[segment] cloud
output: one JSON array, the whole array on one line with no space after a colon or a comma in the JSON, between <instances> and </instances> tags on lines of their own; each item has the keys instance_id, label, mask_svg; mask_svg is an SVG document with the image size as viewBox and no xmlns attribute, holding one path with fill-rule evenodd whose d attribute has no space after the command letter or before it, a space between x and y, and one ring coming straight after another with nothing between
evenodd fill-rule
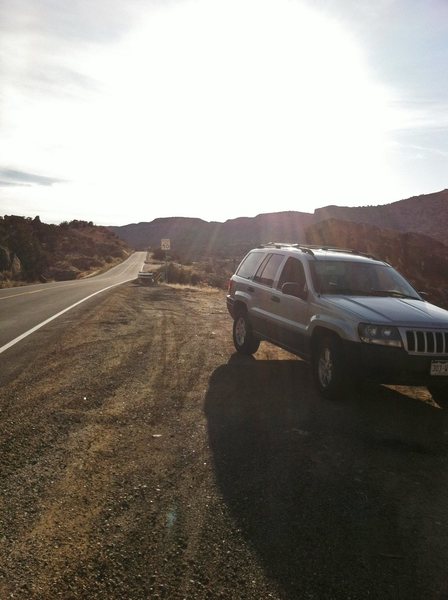
<instances>
[{"instance_id":1,"label":"cloud","mask_svg":"<svg viewBox=\"0 0 448 600\"><path fill-rule=\"evenodd\" d=\"M428 101L444 101L448 94L448 80L446 76L446 66L448 59L448 2L444 0L431 0L427 2L420 2L404 0L353 0L302 0L307 5L336 21L346 25L355 39L362 45L366 60L372 71L386 85L392 87L404 98L420 96L424 91Z\"/></svg>"},{"instance_id":2,"label":"cloud","mask_svg":"<svg viewBox=\"0 0 448 600\"><path fill-rule=\"evenodd\" d=\"M117 11L112 10L109 18L98 20L102 25L95 26L95 13L91 11L88 17L87 4L79 1L70 3L70 7L59 7L56 3L44 0L39 3L23 0L17 3L6 0L0 4L0 108L6 109L8 99L18 94L35 99L38 95L65 96L78 96L97 90L97 82L84 72L79 59L80 55L94 51L97 46L108 41L113 41L125 30L126 18ZM110 40L107 38L106 31L110 31ZM97 2L100 9L103 3ZM114 18L117 23L113 25Z\"/></svg>"},{"instance_id":3,"label":"cloud","mask_svg":"<svg viewBox=\"0 0 448 600\"><path fill-rule=\"evenodd\" d=\"M67 41L72 40L98 41L102 42L115 41L131 24L132 7L136 2L123 3L116 0L96 0L94 4L83 0L73 0L69 3L58 3L53 0L41 0L37 3L33 0L5 0L1 2L0 13L0 29L4 32L12 31L16 33L37 33L43 36Z\"/></svg>"},{"instance_id":4,"label":"cloud","mask_svg":"<svg viewBox=\"0 0 448 600\"><path fill-rule=\"evenodd\" d=\"M0 168L0 186L4 187L15 186L28 186L32 185L47 186L51 186L58 183L64 183L64 180L43 176L32 173L5 168Z\"/></svg>"},{"instance_id":5,"label":"cloud","mask_svg":"<svg viewBox=\"0 0 448 600\"><path fill-rule=\"evenodd\" d=\"M23 187L29 187L30 184L26 184L16 183L0 180L0 187L18 187L16 186Z\"/></svg>"},{"instance_id":6,"label":"cloud","mask_svg":"<svg viewBox=\"0 0 448 600\"><path fill-rule=\"evenodd\" d=\"M100 92L101 87L98 81L76 70L59 65L53 65L49 63L45 65L38 65L24 78L16 82L17 89L20 89L28 95L35 93L46 95L65 97L84 97L88 94L94 94Z\"/></svg>"},{"instance_id":7,"label":"cloud","mask_svg":"<svg viewBox=\"0 0 448 600\"><path fill-rule=\"evenodd\" d=\"M390 158L387 144L397 140L406 159L414 151L409 144L439 150L431 153L431 161L444 159L447 116L448 81L443 75L446 64L445 12L440 7L447 0L430 0L431 9L405 9L406 0L259 0L70 0L69 4L51 0L0 0L0 155L5 157L0 169L1 202L28 207L29 214L39 214L48 206L63 219L82 218L72 210L85 210L86 217L107 198L106 217L94 217L97 222L111 221L111 206L117 207L117 220L148 220L148 211L165 210L186 216L204 216L198 202L231 211L204 215L217 221L239 215L241 204L249 214L252 198L259 212L270 212L277 201L288 209L328 197L346 204L362 192L364 200L411 195L413 190L400 191L396 165ZM412 182L423 174L413 167ZM405 175L406 160L400 164Z\"/></svg>"}]
</instances>

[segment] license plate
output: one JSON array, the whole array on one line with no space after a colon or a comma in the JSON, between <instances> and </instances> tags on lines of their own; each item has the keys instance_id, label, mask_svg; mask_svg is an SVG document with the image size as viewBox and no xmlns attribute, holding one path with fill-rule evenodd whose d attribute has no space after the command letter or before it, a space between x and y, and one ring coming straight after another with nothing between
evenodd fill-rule
<instances>
[{"instance_id":1,"label":"license plate","mask_svg":"<svg viewBox=\"0 0 448 600\"><path fill-rule=\"evenodd\" d=\"M430 375L439 376L448 376L448 361L431 361Z\"/></svg>"}]
</instances>

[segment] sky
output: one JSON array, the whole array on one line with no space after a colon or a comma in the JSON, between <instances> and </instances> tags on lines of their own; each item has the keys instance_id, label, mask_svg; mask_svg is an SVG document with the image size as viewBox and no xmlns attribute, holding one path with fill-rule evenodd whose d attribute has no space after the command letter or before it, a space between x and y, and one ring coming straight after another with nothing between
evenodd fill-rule
<instances>
[{"instance_id":1,"label":"sky","mask_svg":"<svg viewBox=\"0 0 448 600\"><path fill-rule=\"evenodd\" d=\"M171 216L198 217L211 222L288 210L309 212L326 205L359 206L383 204L448 188L448 4L447 0L217 0L0 0L0 215L38 216L49 224L77 218L104 225L121 225Z\"/></svg>"}]
</instances>

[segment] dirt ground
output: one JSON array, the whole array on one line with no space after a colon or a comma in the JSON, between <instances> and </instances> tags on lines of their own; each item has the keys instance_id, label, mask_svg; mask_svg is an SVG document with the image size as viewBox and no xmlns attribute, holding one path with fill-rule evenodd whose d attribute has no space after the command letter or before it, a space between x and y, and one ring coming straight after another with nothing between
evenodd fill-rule
<instances>
[{"instance_id":1,"label":"dirt ground","mask_svg":"<svg viewBox=\"0 0 448 600\"><path fill-rule=\"evenodd\" d=\"M129 283L101 297L99 303L70 311L3 355L0 374L0 599L226 599L363 600L368 598L419 600L448 599L448 445L446 412L430 402L428 393L368 386L335 402L323 400L314 392L307 364L263 342L253 360L235 355L231 339L231 320L225 308L225 292L167 286L145 287Z\"/></svg>"}]
</instances>

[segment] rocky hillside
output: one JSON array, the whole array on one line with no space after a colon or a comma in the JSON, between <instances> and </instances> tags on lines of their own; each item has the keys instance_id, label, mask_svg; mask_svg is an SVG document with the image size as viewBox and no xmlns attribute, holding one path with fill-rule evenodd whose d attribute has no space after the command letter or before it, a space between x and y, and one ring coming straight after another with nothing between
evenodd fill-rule
<instances>
[{"instance_id":1,"label":"rocky hillside","mask_svg":"<svg viewBox=\"0 0 448 600\"><path fill-rule=\"evenodd\" d=\"M383 229L372 225L358 224L332 219L311 225L306 231L306 241L310 244L335 246L353 249L370 254L389 263L404 275L418 291L426 291L429 295L428 300L440 306L448 308L448 246L428 236L412 232L398 233L390 229Z\"/></svg>"},{"instance_id":2,"label":"rocky hillside","mask_svg":"<svg viewBox=\"0 0 448 600\"><path fill-rule=\"evenodd\" d=\"M131 252L126 244L107 228L94 226L93 224L82 221L74 221L57 225L49 225L41 222L38 216L34 219L15 216L0 217L0 286L11 285L22 282L75 279L84 275L110 266L126 257Z\"/></svg>"},{"instance_id":3,"label":"rocky hillside","mask_svg":"<svg viewBox=\"0 0 448 600\"><path fill-rule=\"evenodd\" d=\"M430 236L444 243L446 239L446 233L448 229L448 189L436 193L418 196L385 205L358 207L327 206L316 210L314 214L314 221L318 222L332 218L359 223L364 223L376 226L381 228L385 227L402 232L415 232Z\"/></svg>"},{"instance_id":4,"label":"rocky hillside","mask_svg":"<svg viewBox=\"0 0 448 600\"><path fill-rule=\"evenodd\" d=\"M386 205L348 208L350 207L329 206L315 210L314 214L293 211L276 213L261 214L253 218L241 218L229 220L223 223L215 222L208 222L198 219L175 217L109 228L134 249L159 248L161 238L171 238L173 251L187 258L201 258L205 256L230 257L239 257L253 246L271 241L305 242L304 233L306 227L332 218L405 232L413 232L433 237L443 243L448 229L448 189L437 193L415 197Z\"/></svg>"},{"instance_id":5,"label":"rocky hillside","mask_svg":"<svg viewBox=\"0 0 448 600\"><path fill-rule=\"evenodd\" d=\"M242 256L252 247L264 242L275 241L303 241L305 228L312 222L313 218L312 214L297 212L281 212L259 215L253 218L240 218L229 220L223 223L215 222L208 222L198 219L174 217L170 218L158 218L151 222L127 225L120 227L109 227L113 232L135 249L159 248L161 239L170 238L173 252L188 260L200 258L206 256L225 257L229 258Z\"/></svg>"}]
</instances>

